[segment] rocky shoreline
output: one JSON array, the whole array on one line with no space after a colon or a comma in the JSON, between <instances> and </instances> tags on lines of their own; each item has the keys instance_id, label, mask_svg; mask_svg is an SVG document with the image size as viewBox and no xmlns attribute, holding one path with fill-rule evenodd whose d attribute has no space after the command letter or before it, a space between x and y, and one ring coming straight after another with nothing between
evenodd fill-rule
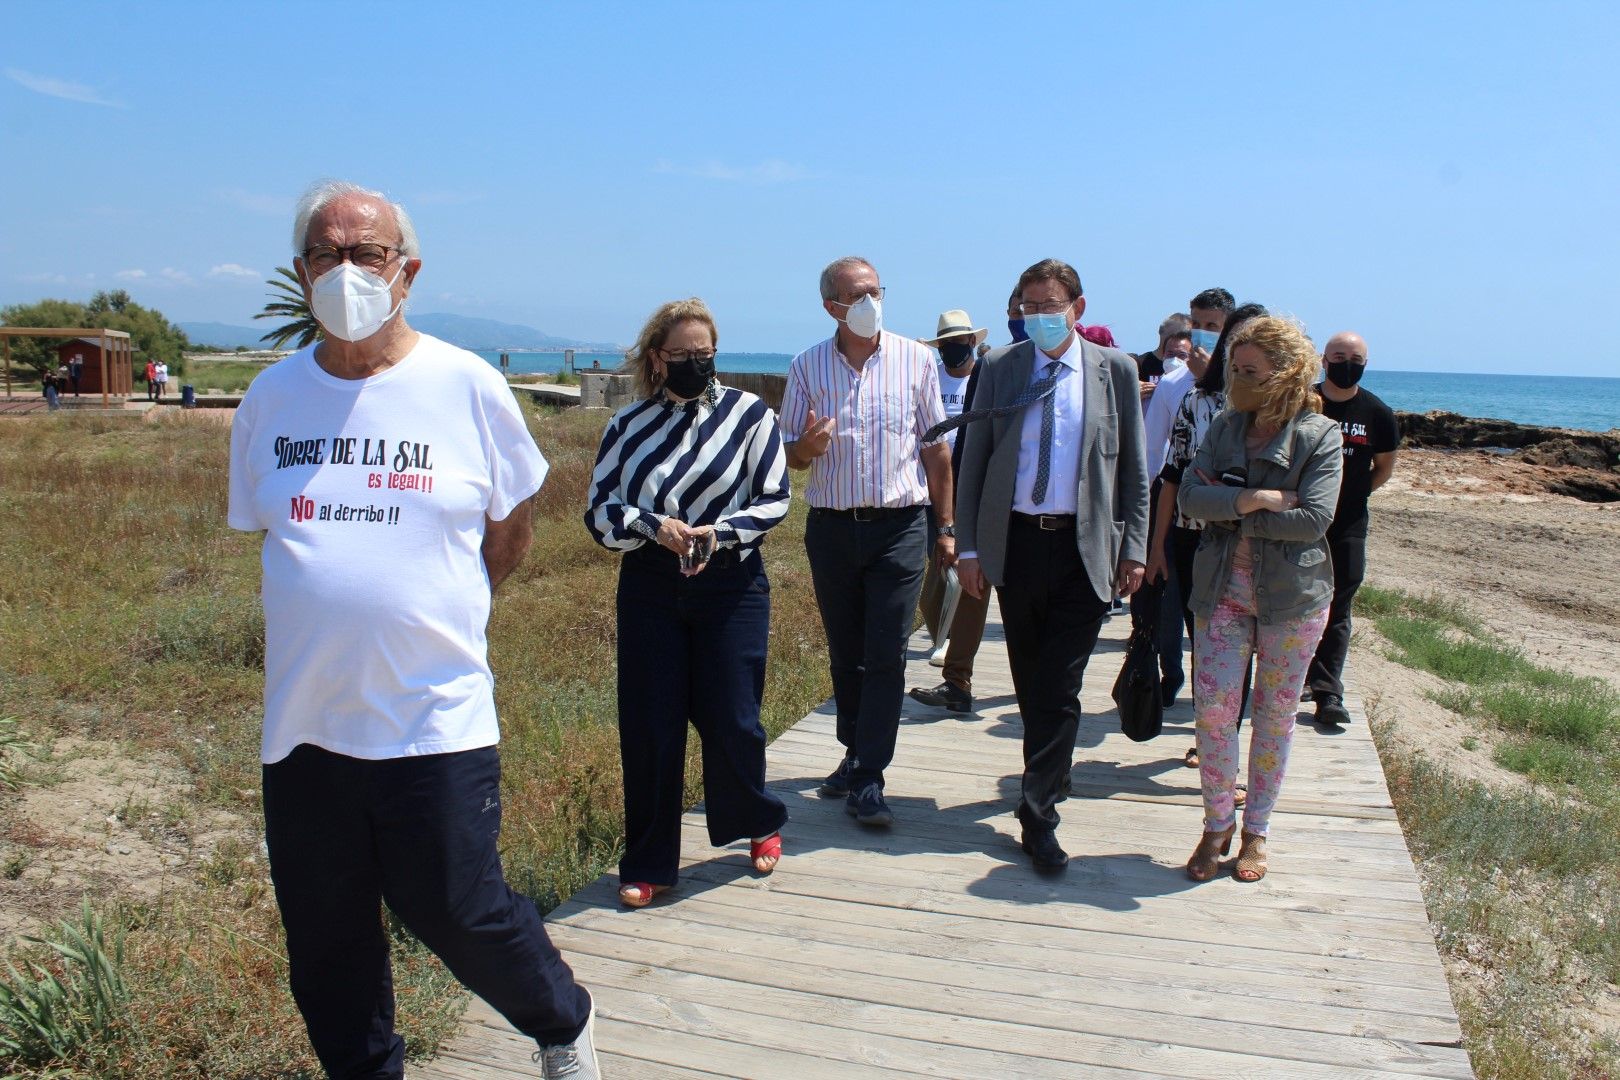
<instances>
[{"instance_id":1,"label":"rocky shoreline","mask_svg":"<svg viewBox=\"0 0 1620 1080\"><path fill-rule=\"evenodd\" d=\"M1460 450L1489 451L1547 471L1546 490L1590 502L1620 502L1620 429L1600 432L1523 425L1504 420L1470 417L1438 410L1425 413L1398 412L1404 447L1450 451Z\"/></svg>"}]
</instances>

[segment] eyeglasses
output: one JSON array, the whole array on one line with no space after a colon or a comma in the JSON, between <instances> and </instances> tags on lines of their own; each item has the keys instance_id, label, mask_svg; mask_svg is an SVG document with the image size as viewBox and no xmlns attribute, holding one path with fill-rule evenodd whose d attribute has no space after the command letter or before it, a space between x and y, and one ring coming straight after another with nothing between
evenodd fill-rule
<instances>
[{"instance_id":1,"label":"eyeglasses","mask_svg":"<svg viewBox=\"0 0 1620 1080\"><path fill-rule=\"evenodd\" d=\"M1075 302L1071 300L1053 300L1036 303L1019 303L1018 310L1024 315L1044 314L1046 315L1059 313L1069 308Z\"/></svg>"},{"instance_id":2,"label":"eyeglasses","mask_svg":"<svg viewBox=\"0 0 1620 1080\"><path fill-rule=\"evenodd\" d=\"M378 271L388 264L393 254L403 254L402 249L374 243L364 243L346 247L320 245L309 247L303 253L304 262L317 275L331 270L347 259L355 265L371 271Z\"/></svg>"},{"instance_id":3,"label":"eyeglasses","mask_svg":"<svg viewBox=\"0 0 1620 1080\"><path fill-rule=\"evenodd\" d=\"M859 295L856 301L850 302L845 302L837 300L829 301L837 305L848 308L860 303L862 299L869 298L881 301L886 296L886 287L879 287L874 289L865 291Z\"/></svg>"},{"instance_id":4,"label":"eyeglasses","mask_svg":"<svg viewBox=\"0 0 1620 1080\"><path fill-rule=\"evenodd\" d=\"M670 351L660 350L666 363L686 363L692 361L702 362L712 360L717 355L715 351Z\"/></svg>"}]
</instances>

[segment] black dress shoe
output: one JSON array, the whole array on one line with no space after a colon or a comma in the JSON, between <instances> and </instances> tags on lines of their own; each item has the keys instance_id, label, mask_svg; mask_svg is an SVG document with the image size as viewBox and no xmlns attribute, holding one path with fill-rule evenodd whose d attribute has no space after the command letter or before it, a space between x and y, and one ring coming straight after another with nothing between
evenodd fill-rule
<instances>
[{"instance_id":1,"label":"black dress shoe","mask_svg":"<svg viewBox=\"0 0 1620 1080\"><path fill-rule=\"evenodd\" d=\"M1164 677L1161 681L1161 699L1163 707L1167 709L1174 707L1180 690L1184 684L1184 676L1178 675Z\"/></svg>"},{"instance_id":2,"label":"black dress shoe","mask_svg":"<svg viewBox=\"0 0 1620 1080\"><path fill-rule=\"evenodd\" d=\"M973 698L968 692L946 680L933 689L913 688L908 692L911 698L926 706L946 709L953 712L962 713L972 712Z\"/></svg>"},{"instance_id":3,"label":"black dress shoe","mask_svg":"<svg viewBox=\"0 0 1620 1080\"><path fill-rule=\"evenodd\" d=\"M1342 727L1351 724L1351 716L1338 697L1321 694L1316 697L1315 719L1317 724Z\"/></svg>"},{"instance_id":4,"label":"black dress shoe","mask_svg":"<svg viewBox=\"0 0 1620 1080\"><path fill-rule=\"evenodd\" d=\"M1022 835L1021 846L1023 851L1032 857L1033 864L1036 869L1043 872L1061 870L1068 864L1069 857L1056 840L1054 831L1045 829L1033 831L1025 828Z\"/></svg>"}]
</instances>

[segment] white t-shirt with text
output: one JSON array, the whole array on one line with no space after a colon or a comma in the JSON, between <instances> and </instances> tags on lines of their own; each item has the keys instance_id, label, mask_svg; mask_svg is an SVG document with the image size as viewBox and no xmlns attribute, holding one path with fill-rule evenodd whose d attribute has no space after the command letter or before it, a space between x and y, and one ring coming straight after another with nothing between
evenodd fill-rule
<instances>
[{"instance_id":1,"label":"white t-shirt with text","mask_svg":"<svg viewBox=\"0 0 1620 1080\"><path fill-rule=\"evenodd\" d=\"M253 380L233 420L228 523L237 530L266 532L262 555L266 642L265 713L261 761L274 764L303 742L352 757L375 760L494 746L499 737L485 636L491 593L481 551L486 517L499 522L540 487L548 470L504 379L483 359L424 334L406 358L375 376L359 380L336 379L315 363L313 345L273 365Z\"/></svg>"},{"instance_id":2,"label":"white t-shirt with text","mask_svg":"<svg viewBox=\"0 0 1620 1080\"><path fill-rule=\"evenodd\" d=\"M937 367L942 402L946 418L956 417L964 411L965 404L964 399L968 382L971 378L972 368L968 368L966 374L959 376L951 374L951 370L941 361ZM945 439L953 448L960 429L954 429L946 434Z\"/></svg>"}]
</instances>

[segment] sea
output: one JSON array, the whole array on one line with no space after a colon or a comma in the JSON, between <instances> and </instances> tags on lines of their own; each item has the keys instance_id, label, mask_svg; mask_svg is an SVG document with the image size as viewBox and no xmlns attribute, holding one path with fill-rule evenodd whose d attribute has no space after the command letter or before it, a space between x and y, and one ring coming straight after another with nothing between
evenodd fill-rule
<instances>
[{"instance_id":1,"label":"sea","mask_svg":"<svg viewBox=\"0 0 1620 1080\"><path fill-rule=\"evenodd\" d=\"M1368 369L1362 384L1396 410L1422 413L1437 409L1472 417L1502 419L1526 425L1604 431L1620 427L1620 378L1566 376L1444 373L1390 370L1374 366ZM719 353L717 368L723 372L786 373L791 357L788 353ZM563 363L563 353L510 352L510 374L559 372ZM595 361L607 370L618 366L624 357L618 354L575 352L575 369L589 369ZM485 352L479 354L498 367L500 353Z\"/></svg>"}]
</instances>

